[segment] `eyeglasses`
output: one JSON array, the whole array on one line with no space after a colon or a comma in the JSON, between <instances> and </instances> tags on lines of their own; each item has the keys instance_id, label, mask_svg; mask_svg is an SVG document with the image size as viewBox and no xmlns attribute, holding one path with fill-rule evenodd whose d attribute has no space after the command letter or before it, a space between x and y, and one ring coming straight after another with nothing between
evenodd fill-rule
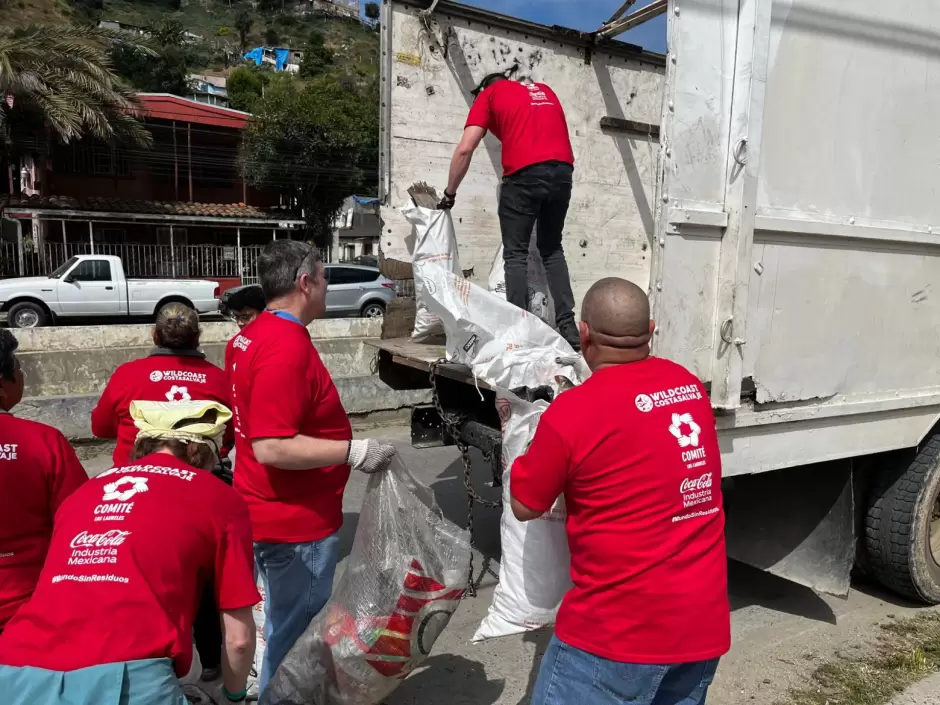
<instances>
[{"instance_id":1,"label":"eyeglasses","mask_svg":"<svg viewBox=\"0 0 940 705\"><path fill-rule=\"evenodd\" d=\"M254 312L250 313L231 313L229 316L230 319L237 323L247 324L251 322L256 318L258 314Z\"/></svg>"},{"instance_id":2,"label":"eyeglasses","mask_svg":"<svg viewBox=\"0 0 940 705\"><path fill-rule=\"evenodd\" d=\"M300 272L306 262L311 255L317 255L318 252L315 246L311 245L308 251L299 263L293 274L293 281L296 283L300 275Z\"/></svg>"}]
</instances>

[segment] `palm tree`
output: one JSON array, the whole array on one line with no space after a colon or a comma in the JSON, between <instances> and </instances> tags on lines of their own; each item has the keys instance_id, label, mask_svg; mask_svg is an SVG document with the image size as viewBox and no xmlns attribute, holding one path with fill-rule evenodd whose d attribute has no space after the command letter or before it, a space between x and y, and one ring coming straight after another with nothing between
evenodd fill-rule
<instances>
[{"instance_id":1,"label":"palm tree","mask_svg":"<svg viewBox=\"0 0 940 705\"><path fill-rule=\"evenodd\" d=\"M108 48L112 43L126 41L114 33L88 26L62 25L30 25L22 27L0 27L0 149L15 157L18 137L36 134L46 129L65 142L87 136L109 142L128 141L138 146L148 146L153 139L138 118L140 105L133 92L114 72L108 56Z\"/></svg>"}]
</instances>

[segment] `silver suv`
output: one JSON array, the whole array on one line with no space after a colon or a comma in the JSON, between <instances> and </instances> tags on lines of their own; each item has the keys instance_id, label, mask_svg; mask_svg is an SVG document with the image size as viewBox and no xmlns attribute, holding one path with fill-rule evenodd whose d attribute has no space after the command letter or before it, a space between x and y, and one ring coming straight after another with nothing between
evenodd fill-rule
<instances>
[{"instance_id":1,"label":"silver suv","mask_svg":"<svg viewBox=\"0 0 940 705\"><path fill-rule=\"evenodd\" d=\"M395 282L381 275L379 268L350 264L325 264L325 269L328 285L326 301L326 315L333 317L353 316L374 317L383 317L387 303L396 297Z\"/></svg>"}]
</instances>

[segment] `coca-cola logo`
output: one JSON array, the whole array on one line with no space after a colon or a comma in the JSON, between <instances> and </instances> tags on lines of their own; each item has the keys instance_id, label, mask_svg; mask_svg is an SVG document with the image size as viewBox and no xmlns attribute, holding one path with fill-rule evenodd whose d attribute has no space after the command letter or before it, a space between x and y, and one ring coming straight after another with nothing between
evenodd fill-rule
<instances>
[{"instance_id":1,"label":"coca-cola logo","mask_svg":"<svg viewBox=\"0 0 940 705\"><path fill-rule=\"evenodd\" d=\"M103 533L96 534L83 531L73 538L70 545L72 549L84 548L113 547L120 546L130 534L130 531L115 530L111 530Z\"/></svg>"},{"instance_id":2,"label":"coca-cola logo","mask_svg":"<svg viewBox=\"0 0 940 705\"><path fill-rule=\"evenodd\" d=\"M708 472L697 478L687 478L683 480L680 486L680 492L684 494L690 492L698 491L711 488L712 484L712 473Z\"/></svg>"}]
</instances>

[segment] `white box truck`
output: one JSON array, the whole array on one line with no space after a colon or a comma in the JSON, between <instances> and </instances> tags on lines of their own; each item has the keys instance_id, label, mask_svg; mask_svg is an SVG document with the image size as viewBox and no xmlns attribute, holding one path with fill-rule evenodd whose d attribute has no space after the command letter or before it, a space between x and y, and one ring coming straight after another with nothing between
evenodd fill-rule
<instances>
[{"instance_id":1,"label":"white box truck","mask_svg":"<svg viewBox=\"0 0 940 705\"><path fill-rule=\"evenodd\" d=\"M418 179L442 187L478 81L490 72L503 71L550 84L566 109L576 160L573 195L564 240L577 299L601 276L623 276L649 289L657 324L654 353L686 365L706 383L718 419L727 497L729 555L821 591L846 594L853 564L895 592L927 603L940 603L940 292L940 84L940 5L934 0L910 0L902 13L882 0L669 0L656 3L668 16L668 54L659 55L595 34L533 24L443 0L384 0L382 6L382 128L380 186L385 207L382 246L386 258L407 260L411 232L395 209L408 201L407 188ZM476 155L454 211L462 269L483 286L500 241L496 196L501 174L498 143L490 137ZM491 398L482 401L460 367L434 367L440 411L461 423L461 441L480 446L498 462L498 424ZM428 371L443 349L393 338L380 342L379 371L392 386L429 386ZM449 442L434 407L413 412L415 443Z\"/></svg>"}]
</instances>

